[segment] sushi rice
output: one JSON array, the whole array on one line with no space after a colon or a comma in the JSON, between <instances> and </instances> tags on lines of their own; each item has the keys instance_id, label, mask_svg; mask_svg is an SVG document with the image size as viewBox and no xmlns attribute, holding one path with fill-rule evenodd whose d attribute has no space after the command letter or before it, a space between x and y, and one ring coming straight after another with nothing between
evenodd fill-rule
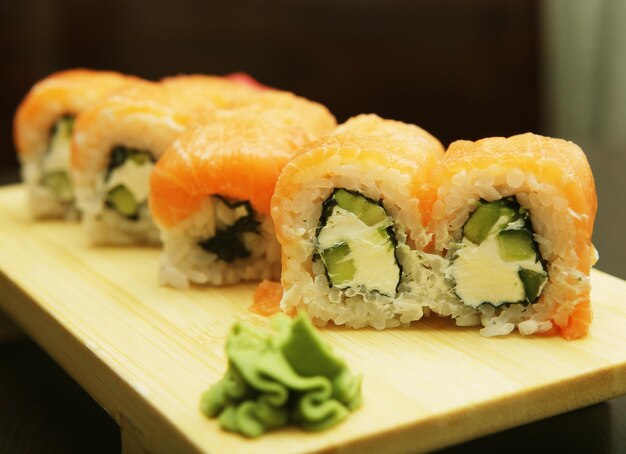
<instances>
[{"instance_id":1,"label":"sushi rice","mask_svg":"<svg viewBox=\"0 0 626 454\"><path fill-rule=\"evenodd\" d=\"M227 223L228 219L220 218L220 211L215 209L214 197L207 197L202 203L200 210L170 229L162 229L161 240L164 246L160 261L159 284L182 289L189 288L190 284L227 285L242 281L269 279L278 279L280 275L280 248L275 236L273 224L270 216L256 215L260 222L259 234L250 234L245 237L245 246L251 253L250 257L229 263L219 260L218 256L201 248L198 243L204 239L214 236L219 223Z\"/></svg>"}]
</instances>

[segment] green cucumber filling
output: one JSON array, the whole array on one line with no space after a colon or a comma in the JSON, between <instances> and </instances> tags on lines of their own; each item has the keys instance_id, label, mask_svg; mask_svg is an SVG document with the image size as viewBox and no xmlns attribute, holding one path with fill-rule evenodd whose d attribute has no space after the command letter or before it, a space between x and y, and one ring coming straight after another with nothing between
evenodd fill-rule
<instances>
[{"instance_id":1,"label":"green cucumber filling","mask_svg":"<svg viewBox=\"0 0 626 454\"><path fill-rule=\"evenodd\" d=\"M316 245L317 253L325 267L330 286L342 289L352 289L358 293L365 294L374 292L391 297L395 296L400 280L401 268L395 253L397 242L393 228L393 220L387 214L381 203L368 198L357 192L341 189L337 189L323 202L322 213L316 234Z\"/></svg>"},{"instance_id":2,"label":"green cucumber filling","mask_svg":"<svg viewBox=\"0 0 626 454\"><path fill-rule=\"evenodd\" d=\"M140 212L147 204L149 192L149 179L155 160L150 152L121 146L117 146L112 149L108 166L105 177L105 205L121 216L129 220L135 221L139 219Z\"/></svg>"},{"instance_id":3,"label":"green cucumber filling","mask_svg":"<svg viewBox=\"0 0 626 454\"><path fill-rule=\"evenodd\" d=\"M249 201L230 201L220 196L213 196L213 203L215 212L216 228L215 235L198 243L201 248L216 255L219 260L230 263L238 259L244 259L251 256L251 248L248 244L253 237L259 235L260 222L256 219L256 215Z\"/></svg>"},{"instance_id":4,"label":"green cucumber filling","mask_svg":"<svg viewBox=\"0 0 626 454\"><path fill-rule=\"evenodd\" d=\"M489 203L482 199L463 227L463 239L452 254L452 263L448 272L449 276L454 282L454 291L465 305L476 308L483 304L490 304L496 307L506 304L532 304L538 299L548 279L545 265L533 236L534 233L528 211L519 205L514 197L509 197Z\"/></svg>"},{"instance_id":5,"label":"green cucumber filling","mask_svg":"<svg viewBox=\"0 0 626 454\"><path fill-rule=\"evenodd\" d=\"M74 199L72 183L68 172L71 141L71 137L74 121L74 117L69 115L64 115L58 119L52 128L47 150L42 162L42 172L41 185L49 189L60 202L65 203L71 203Z\"/></svg>"}]
</instances>

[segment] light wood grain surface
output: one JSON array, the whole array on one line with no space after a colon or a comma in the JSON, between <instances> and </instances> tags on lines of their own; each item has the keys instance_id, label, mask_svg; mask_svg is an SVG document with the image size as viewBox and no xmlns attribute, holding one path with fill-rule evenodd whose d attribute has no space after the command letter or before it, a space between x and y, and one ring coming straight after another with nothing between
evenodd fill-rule
<instances>
[{"instance_id":1,"label":"light wood grain surface","mask_svg":"<svg viewBox=\"0 0 626 454\"><path fill-rule=\"evenodd\" d=\"M135 248L90 248L78 225L52 221L30 222L25 209L25 194L20 186L0 188L0 307L52 355L121 425L127 440L152 452L293 452L326 450L349 451L421 451L435 449L617 396L626 392L626 282L594 270L592 277L595 319L588 337L571 343L558 338L510 336L494 339L482 338L474 328L458 328L446 319L424 320L407 329L375 330L322 329L322 334L349 363L353 370L364 373L364 405L346 422L327 432L309 434L294 429L282 430L252 441L221 431L215 421L206 419L198 410L200 394L221 376L226 366L223 344L230 325L241 318L263 326L268 320L247 311L254 288L253 284L218 289L200 288L182 292L156 285L159 250Z\"/></svg>"}]
</instances>

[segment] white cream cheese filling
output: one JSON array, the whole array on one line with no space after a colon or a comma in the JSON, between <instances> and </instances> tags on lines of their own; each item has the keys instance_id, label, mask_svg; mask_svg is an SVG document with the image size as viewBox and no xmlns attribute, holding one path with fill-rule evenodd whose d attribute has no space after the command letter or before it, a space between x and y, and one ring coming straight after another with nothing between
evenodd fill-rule
<instances>
[{"instance_id":1,"label":"white cream cheese filling","mask_svg":"<svg viewBox=\"0 0 626 454\"><path fill-rule=\"evenodd\" d=\"M57 130L51 137L48 151L44 156L42 162L42 169L44 173L59 171L67 172L69 168L70 151L71 141L71 122L61 120L56 126Z\"/></svg>"},{"instance_id":2,"label":"white cream cheese filling","mask_svg":"<svg viewBox=\"0 0 626 454\"><path fill-rule=\"evenodd\" d=\"M464 238L457 252L452 266L448 268L449 277L455 281L455 292L462 300L465 305L476 308L486 301L496 306L506 303L522 302L526 297L524 286L518 274L520 267L541 273L545 272L540 262L533 258L519 261L505 261L501 258L497 236L491 233L479 246Z\"/></svg>"},{"instance_id":3,"label":"white cream cheese filling","mask_svg":"<svg viewBox=\"0 0 626 454\"><path fill-rule=\"evenodd\" d=\"M344 260L351 260L356 268L353 278L347 282L342 283L338 288L349 288L358 289L363 288L367 291L376 290L381 293L390 296L395 295L399 279L400 272L395 256L395 248L385 230L389 223L389 217L374 226L369 226L364 223L352 212L339 207L335 206L325 225L321 230L318 236L318 242L320 249L325 250L342 243L347 243L350 249L350 255Z\"/></svg>"},{"instance_id":4,"label":"white cream cheese filling","mask_svg":"<svg viewBox=\"0 0 626 454\"><path fill-rule=\"evenodd\" d=\"M121 165L113 170L109 179L105 184L105 190L108 191L119 185L125 186L133 195L137 204L147 201L150 190L150 175L154 167L153 163L148 161L140 164L136 163L133 159L128 159Z\"/></svg>"}]
</instances>

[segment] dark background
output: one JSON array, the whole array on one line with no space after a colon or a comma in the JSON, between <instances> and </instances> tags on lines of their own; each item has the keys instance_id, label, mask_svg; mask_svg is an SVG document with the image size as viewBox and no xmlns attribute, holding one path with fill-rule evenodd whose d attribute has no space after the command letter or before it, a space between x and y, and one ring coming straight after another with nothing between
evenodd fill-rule
<instances>
[{"instance_id":1,"label":"dark background","mask_svg":"<svg viewBox=\"0 0 626 454\"><path fill-rule=\"evenodd\" d=\"M31 1L0 0L0 49L1 59L0 152L2 167L17 167L11 136L11 120L17 104L34 83L54 71L74 67L111 69L152 79L179 73L221 74L244 70L264 83L322 102L342 121L356 114L373 112L385 117L415 123L430 131L447 145L450 141L541 130L540 110L538 1L460 0L288 0L233 2L213 2L204 0L154 1L35 0Z\"/></svg>"},{"instance_id":2,"label":"dark background","mask_svg":"<svg viewBox=\"0 0 626 454\"><path fill-rule=\"evenodd\" d=\"M253 0L245 2L138 0L0 0L0 183L18 181L18 170L12 140L12 116L19 102L33 84L54 71L75 67L116 70L150 79L181 73L221 74L245 70L263 83L322 102L342 121L363 111L417 124L433 133L446 145L453 140L530 132L547 133L543 69L542 2L536 0ZM120 440L116 424L68 376L31 342L24 340L0 344L0 452L118 452ZM449 452L624 452L626 448L626 398L621 398L459 446ZM625 219L623 179L624 147L605 148L593 145L585 148L594 170L601 205L594 240L602 257L600 268L625 277L623 227L616 219Z\"/></svg>"}]
</instances>

